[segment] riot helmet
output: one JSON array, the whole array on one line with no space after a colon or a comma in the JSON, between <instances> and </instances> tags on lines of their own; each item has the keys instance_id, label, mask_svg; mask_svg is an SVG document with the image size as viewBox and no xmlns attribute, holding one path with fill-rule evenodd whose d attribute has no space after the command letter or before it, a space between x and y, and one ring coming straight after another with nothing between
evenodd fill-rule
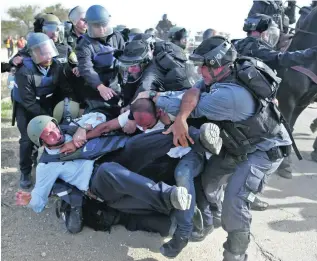
<instances>
[{"instance_id":1,"label":"riot helmet","mask_svg":"<svg viewBox=\"0 0 317 261\"><path fill-rule=\"evenodd\" d=\"M137 34L141 34L142 32L142 30L138 28L132 28L131 30L130 28L129 37L129 42L131 42Z\"/></svg>"},{"instance_id":2,"label":"riot helmet","mask_svg":"<svg viewBox=\"0 0 317 261\"><path fill-rule=\"evenodd\" d=\"M77 6L70 10L68 17L70 21L73 25L76 31L77 31L81 34L85 33L87 29L87 25L85 21L86 9L80 6Z\"/></svg>"},{"instance_id":3,"label":"riot helmet","mask_svg":"<svg viewBox=\"0 0 317 261\"><path fill-rule=\"evenodd\" d=\"M205 65L214 69L221 67L228 64L232 64L237 58L237 52L232 44L225 37L219 36L216 36L209 38L202 42L194 51L188 58L196 64L196 65L201 66Z\"/></svg>"},{"instance_id":4,"label":"riot helmet","mask_svg":"<svg viewBox=\"0 0 317 261\"><path fill-rule=\"evenodd\" d=\"M186 49L188 36L187 30L183 27L173 26L168 32L168 37L171 42L175 44L184 49Z\"/></svg>"},{"instance_id":5,"label":"riot helmet","mask_svg":"<svg viewBox=\"0 0 317 261\"><path fill-rule=\"evenodd\" d=\"M133 40L126 46L122 54L118 57L119 65L119 72L124 84L129 83L133 83L139 80L142 76L143 72L153 57L152 53L148 44L142 40Z\"/></svg>"},{"instance_id":6,"label":"riot helmet","mask_svg":"<svg viewBox=\"0 0 317 261\"><path fill-rule=\"evenodd\" d=\"M54 42L57 42L62 43L64 40L65 32L63 23L61 23L60 19L56 16L52 14L47 14L43 16L44 21L42 29L43 33L47 34Z\"/></svg>"},{"instance_id":7,"label":"riot helmet","mask_svg":"<svg viewBox=\"0 0 317 261\"><path fill-rule=\"evenodd\" d=\"M107 10L102 6L98 5L92 5L94 6L89 7L86 13L85 20L88 26L88 35L92 38L103 38L108 36L112 34L113 33L113 29L110 25L111 16Z\"/></svg>"},{"instance_id":8,"label":"riot helmet","mask_svg":"<svg viewBox=\"0 0 317 261\"><path fill-rule=\"evenodd\" d=\"M216 35L216 31L213 29L209 28L205 30L203 34L203 41L211 37Z\"/></svg>"},{"instance_id":9,"label":"riot helmet","mask_svg":"<svg viewBox=\"0 0 317 261\"><path fill-rule=\"evenodd\" d=\"M43 66L48 66L51 64L52 58L58 56L59 54L52 39L49 38L46 34L42 33L34 33L28 38L27 47L28 49L32 59L34 63L39 64Z\"/></svg>"}]
</instances>

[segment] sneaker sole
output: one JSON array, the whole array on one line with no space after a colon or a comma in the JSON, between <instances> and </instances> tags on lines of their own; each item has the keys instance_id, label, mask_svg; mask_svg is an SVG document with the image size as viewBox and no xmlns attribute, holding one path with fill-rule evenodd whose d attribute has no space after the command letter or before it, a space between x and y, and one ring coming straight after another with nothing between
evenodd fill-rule
<instances>
[{"instance_id":1,"label":"sneaker sole","mask_svg":"<svg viewBox=\"0 0 317 261\"><path fill-rule=\"evenodd\" d=\"M220 151L222 146L222 138L220 138L220 131L219 127L215 124L211 123L206 123L202 125L200 129L200 140L205 148L209 150L212 154L219 154Z\"/></svg>"},{"instance_id":2,"label":"sneaker sole","mask_svg":"<svg viewBox=\"0 0 317 261\"><path fill-rule=\"evenodd\" d=\"M183 187L177 187L172 191L171 196L171 202L175 209L184 210L186 210L190 208L192 196L189 194L188 193L187 189Z\"/></svg>"}]
</instances>

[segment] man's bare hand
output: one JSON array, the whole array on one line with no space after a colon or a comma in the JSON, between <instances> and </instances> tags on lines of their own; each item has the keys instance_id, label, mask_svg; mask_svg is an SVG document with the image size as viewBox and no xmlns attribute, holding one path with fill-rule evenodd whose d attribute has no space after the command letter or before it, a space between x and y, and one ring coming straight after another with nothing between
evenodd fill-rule
<instances>
[{"instance_id":1,"label":"man's bare hand","mask_svg":"<svg viewBox=\"0 0 317 261\"><path fill-rule=\"evenodd\" d=\"M14 65L18 66L18 65L22 63L23 59L23 57L19 56L15 56L17 57L14 57L12 61Z\"/></svg>"},{"instance_id":2,"label":"man's bare hand","mask_svg":"<svg viewBox=\"0 0 317 261\"><path fill-rule=\"evenodd\" d=\"M82 147L87 141L86 132L86 130L82 128L78 128L76 132L73 137L73 141L74 145L78 148Z\"/></svg>"},{"instance_id":3,"label":"man's bare hand","mask_svg":"<svg viewBox=\"0 0 317 261\"><path fill-rule=\"evenodd\" d=\"M189 140L191 144L195 144L194 143L193 139L189 136L188 131L188 126L187 121L182 119L178 117L176 117L175 122L167 129L168 130L162 133L164 134L168 134L173 133L174 139L173 137L173 142L175 146L189 147L188 141Z\"/></svg>"},{"instance_id":4,"label":"man's bare hand","mask_svg":"<svg viewBox=\"0 0 317 261\"><path fill-rule=\"evenodd\" d=\"M24 206L28 205L31 199L31 194L30 192L18 191L16 194L16 205L20 206Z\"/></svg>"},{"instance_id":5,"label":"man's bare hand","mask_svg":"<svg viewBox=\"0 0 317 261\"><path fill-rule=\"evenodd\" d=\"M135 132L136 130L136 121L134 120L128 120L124 127L123 126L123 131L128 134L131 134Z\"/></svg>"},{"instance_id":6,"label":"man's bare hand","mask_svg":"<svg viewBox=\"0 0 317 261\"><path fill-rule=\"evenodd\" d=\"M117 95L115 91L110 88L105 86L106 85L100 84L97 88L102 98L106 101L110 100L112 98Z\"/></svg>"},{"instance_id":7,"label":"man's bare hand","mask_svg":"<svg viewBox=\"0 0 317 261\"><path fill-rule=\"evenodd\" d=\"M69 142L68 142L64 144L60 150L61 153L69 154L74 152L78 149L77 148L73 142L73 141Z\"/></svg>"}]
</instances>

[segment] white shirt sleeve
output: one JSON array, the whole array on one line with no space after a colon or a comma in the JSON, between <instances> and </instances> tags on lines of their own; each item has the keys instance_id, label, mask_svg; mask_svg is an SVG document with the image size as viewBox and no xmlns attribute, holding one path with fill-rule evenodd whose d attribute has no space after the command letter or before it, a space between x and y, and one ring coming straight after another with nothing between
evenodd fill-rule
<instances>
[{"instance_id":1,"label":"white shirt sleeve","mask_svg":"<svg viewBox=\"0 0 317 261\"><path fill-rule=\"evenodd\" d=\"M125 126L129 119L128 120L129 113L130 115L130 110L127 111L122 114L118 116L118 120L119 124L121 127L122 128Z\"/></svg>"}]
</instances>

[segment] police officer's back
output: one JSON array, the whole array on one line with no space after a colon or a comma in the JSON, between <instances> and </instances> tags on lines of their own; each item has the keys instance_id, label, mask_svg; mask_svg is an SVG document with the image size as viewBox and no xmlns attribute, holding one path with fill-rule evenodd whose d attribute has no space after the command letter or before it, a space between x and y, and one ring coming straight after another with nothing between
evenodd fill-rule
<instances>
[{"instance_id":1,"label":"police officer's back","mask_svg":"<svg viewBox=\"0 0 317 261\"><path fill-rule=\"evenodd\" d=\"M260 59L273 69L277 69L281 67L289 67L308 64L317 59L317 46L309 49L296 51L297 52L283 52L275 51L274 49L279 40L280 31L276 24L271 17L261 14L257 14L246 19L243 29L247 33L247 37L234 43L237 51L241 55L253 57Z\"/></svg>"},{"instance_id":2,"label":"police officer's back","mask_svg":"<svg viewBox=\"0 0 317 261\"><path fill-rule=\"evenodd\" d=\"M187 89L192 87L191 83L188 81L186 72L187 68L187 57L184 51L184 49L171 42L161 41L154 43L153 58L152 62L146 69L141 79L140 85L136 93L147 90L164 91L171 91L182 90Z\"/></svg>"},{"instance_id":3,"label":"police officer's back","mask_svg":"<svg viewBox=\"0 0 317 261\"><path fill-rule=\"evenodd\" d=\"M118 95L120 92L117 82L117 70L115 66L115 59L113 55L116 49L123 50L125 43L120 33L115 31L109 26L110 16L107 10L103 7L98 5L94 5L87 10L85 19L88 26L87 34L85 34L79 38L76 48L76 52L78 60L78 66L80 74L84 79L88 87L84 90L87 100L93 100L106 101L110 106L117 105L119 100Z\"/></svg>"}]
</instances>

